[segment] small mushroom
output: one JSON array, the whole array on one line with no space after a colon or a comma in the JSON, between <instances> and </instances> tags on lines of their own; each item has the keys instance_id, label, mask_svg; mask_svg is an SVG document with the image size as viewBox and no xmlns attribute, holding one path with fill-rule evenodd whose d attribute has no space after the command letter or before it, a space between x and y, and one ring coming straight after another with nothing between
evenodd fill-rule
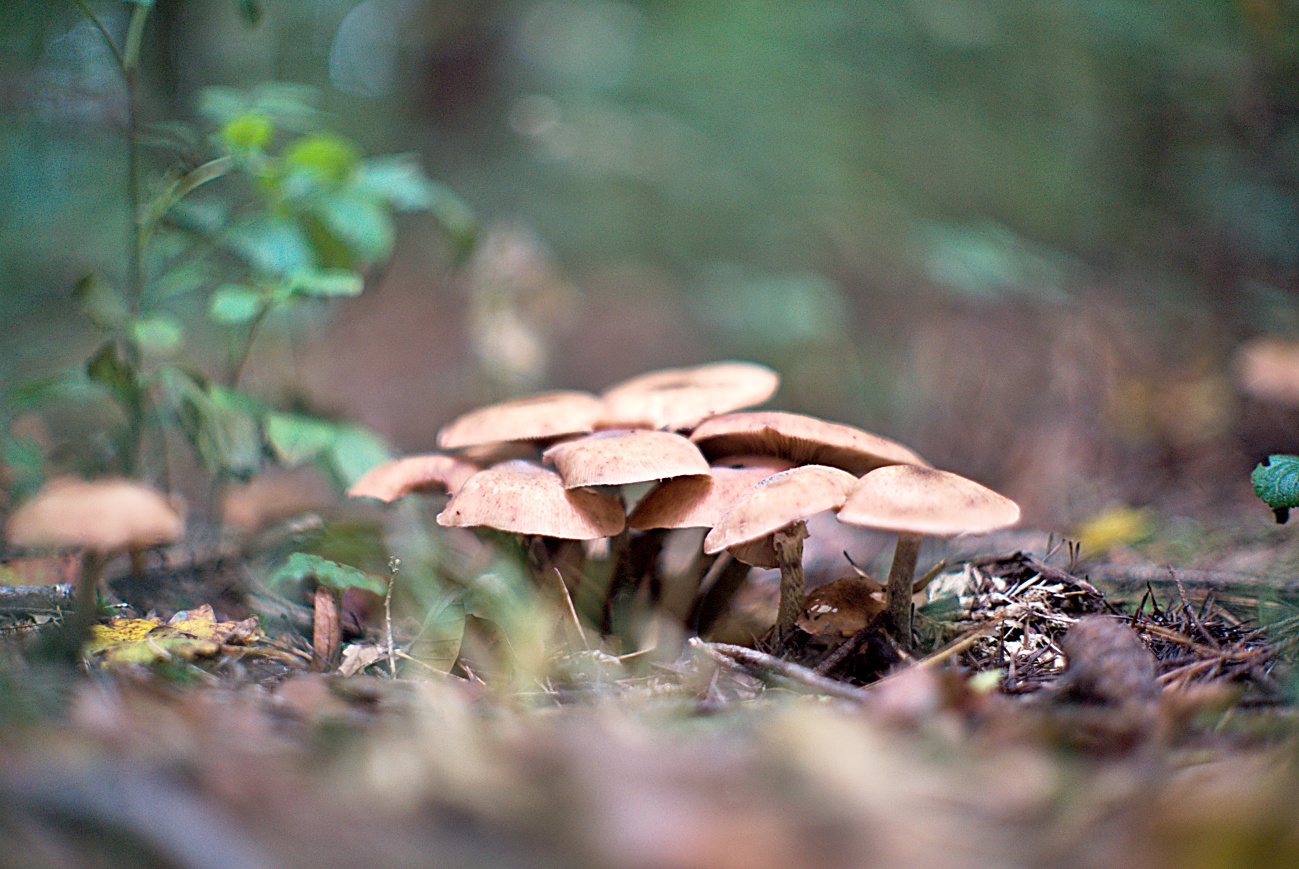
<instances>
[{"instance_id":1,"label":"small mushroom","mask_svg":"<svg viewBox=\"0 0 1299 869\"><path fill-rule=\"evenodd\" d=\"M887 610L897 638L903 644L910 645L913 584L921 539L925 535L948 536L985 533L1014 525L1020 520L1020 508L1015 502L984 486L954 473L921 466L900 464L883 467L865 474L851 491L838 513L839 521L852 525L898 532L896 548L886 587Z\"/></svg>"},{"instance_id":2,"label":"small mushroom","mask_svg":"<svg viewBox=\"0 0 1299 869\"><path fill-rule=\"evenodd\" d=\"M857 476L882 466L897 464L928 465L921 457L908 448L891 440L848 425L826 421L815 417L779 411L759 411L726 414L705 420L694 429L690 438L709 458L728 455L755 454L779 456L801 464L819 464L839 468Z\"/></svg>"},{"instance_id":3,"label":"small mushroom","mask_svg":"<svg viewBox=\"0 0 1299 869\"><path fill-rule=\"evenodd\" d=\"M511 460L481 471L469 478L437 517L438 524L447 527L486 527L520 535L523 539L529 566L539 587L547 589L556 569L545 540L591 540L618 535L625 527L625 514L621 499L610 493L587 488L566 489L557 472L523 460Z\"/></svg>"},{"instance_id":4,"label":"small mushroom","mask_svg":"<svg viewBox=\"0 0 1299 869\"><path fill-rule=\"evenodd\" d=\"M443 449L457 449L507 441L542 440L592 432L605 409L602 401L592 394L575 391L558 391L529 396L484 407L466 413L444 426L438 433L438 446Z\"/></svg>"},{"instance_id":5,"label":"small mushroom","mask_svg":"<svg viewBox=\"0 0 1299 869\"><path fill-rule=\"evenodd\" d=\"M587 486L620 486L708 473L708 464L699 451L686 437L670 432L646 430L607 430L556 444L543 454L543 458L556 466L567 488ZM627 622L624 618L641 583L642 573L633 554L629 532L625 529L610 541L612 573L606 592L601 624L603 630L621 633ZM658 588L651 582L651 595L656 598Z\"/></svg>"},{"instance_id":6,"label":"small mushroom","mask_svg":"<svg viewBox=\"0 0 1299 869\"><path fill-rule=\"evenodd\" d=\"M709 416L759 404L771 397L779 386L779 376L766 366L745 362L718 362L691 367L660 370L637 376L609 388L601 395L605 410L599 425L606 428L643 428L676 430L689 429Z\"/></svg>"},{"instance_id":7,"label":"small mushroom","mask_svg":"<svg viewBox=\"0 0 1299 869\"><path fill-rule=\"evenodd\" d=\"M608 430L556 444L543 452L543 458L557 467L566 488L600 485L615 486L709 473L709 465L697 448L687 438L670 432L642 430Z\"/></svg>"},{"instance_id":8,"label":"small mushroom","mask_svg":"<svg viewBox=\"0 0 1299 869\"><path fill-rule=\"evenodd\" d=\"M421 454L384 462L370 469L354 482L346 494L352 497L370 497L389 503L412 492L445 491L454 495L469 477L481 470L478 465L459 457L441 454Z\"/></svg>"},{"instance_id":9,"label":"small mushroom","mask_svg":"<svg viewBox=\"0 0 1299 869\"><path fill-rule=\"evenodd\" d=\"M781 571L780 601L776 628L778 637L783 639L794 626L803 608L804 586L802 563L802 540L807 537L806 519L818 513L839 508L857 479L845 471L821 465L804 465L772 476L758 484L731 507L705 538L704 551L714 555L725 549L745 563L767 567L779 567Z\"/></svg>"},{"instance_id":10,"label":"small mushroom","mask_svg":"<svg viewBox=\"0 0 1299 869\"><path fill-rule=\"evenodd\" d=\"M589 489L566 489L557 472L523 460L512 460L481 471L467 479L437 518L438 524L447 527L488 527L516 534L564 539L585 540L613 536L625 528L625 515L618 497Z\"/></svg>"},{"instance_id":11,"label":"small mushroom","mask_svg":"<svg viewBox=\"0 0 1299 869\"><path fill-rule=\"evenodd\" d=\"M96 590L103 569L114 554L127 551L133 557L142 550L175 542L184 532L184 520L163 495L142 484L122 479L107 479L90 482L69 478L51 480L28 501L16 510L7 523L6 534L11 545L36 548L72 548L84 550L85 556L77 583L73 615L68 626L69 656L77 656L94 623Z\"/></svg>"}]
</instances>

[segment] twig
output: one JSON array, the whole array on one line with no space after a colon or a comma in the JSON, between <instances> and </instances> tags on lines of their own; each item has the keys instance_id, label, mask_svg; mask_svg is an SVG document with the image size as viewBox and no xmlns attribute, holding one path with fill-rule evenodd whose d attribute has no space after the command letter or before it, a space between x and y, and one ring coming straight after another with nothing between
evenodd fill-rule
<instances>
[{"instance_id":1,"label":"twig","mask_svg":"<svg viewBox=\"0 0 1299 869\"><path fill-rule=\"evenodd\" d=\"M395 650L391 609L391 604L395 582L400 565L400 560L395 556L390 556L389 560L390 578L385 594L384 603L384 614L387 654L391 678L396 679L397 673L396 654Z\"/></svg>"},{"instance_id":2,"label":"twig","mask_svg":"<svg viewBox=\"0 0 1299 869\"><path fill-rule=\"evenodd\" d=\"M579 637L586 651L590 651L591 649L573 602L563 578L562 574L557 567L552 567L552 571L556 577L569 613L576 628Z\"/></svg>"},{"instance_id":3,"label":"twig","mask_svg":"<svg viewBox=\"0 0 1299 869\"><path fill-rule=\"evenodd\" d=\"M805 667L756 650L731 644L707 642L695 637L689 639L689 644L723 665L743 670L751 675L764 679L773 677L790 681L835 698L863 702L870 696L866 690L824 677Z\"/></svg>"}]
</instances>

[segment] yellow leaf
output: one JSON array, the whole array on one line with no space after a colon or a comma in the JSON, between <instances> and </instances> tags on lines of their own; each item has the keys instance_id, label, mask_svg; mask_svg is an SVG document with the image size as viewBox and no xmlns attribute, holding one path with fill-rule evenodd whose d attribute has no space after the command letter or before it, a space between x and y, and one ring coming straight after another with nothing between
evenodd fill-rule
<instances>
[{"instance_id":1,"label":"yellow leaf","mask_svg":"<svg viewBox=\"0 0 1299 869\"><path fill-rule=\"evenodd\" d=\"M1131 545L1148 537L1152 531L1152 519L1149 510L1122 505L1114 505L1103 510L1084 522L1078 527L1076 535L1083 553L1090 556L1103 555L1118 547Z\"/></svg>"}]
</instances>

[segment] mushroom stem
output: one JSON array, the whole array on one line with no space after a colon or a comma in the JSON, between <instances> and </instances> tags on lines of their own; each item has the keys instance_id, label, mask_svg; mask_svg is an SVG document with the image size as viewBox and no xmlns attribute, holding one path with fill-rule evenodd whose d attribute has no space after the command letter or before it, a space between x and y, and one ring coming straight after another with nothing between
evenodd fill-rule
<instances>
[{"instance_id":1,"label":"mushroom stem","mask_svg":"<svg viewBox=\"0 0 1299 869\"><path fill-rule=\"evenodd\" d=\"M63 641L59 645L66 643L66 648L61 648L58 655L66 654L68 660L74 663L79 661L81 649L89 638L97 615L97 590L100 578L108 560L103 554L95 551L87 551L83 556L80 572L75 588L72 613L67 623Z\"/></svg>"},{"instance_id":2,"label":"mushroom stem","mask_svg":"<svg viewBox=\"0 0 1299 869\"><path fill-rule=\"evenodd\" d=\"M698 635L705 638L725 613L730 603L748 576L750 566L724 551L712 564L700 585L703 590L692 611L689 623Z\"/></svg>"},{"instance_id":3,"label":"mushroom stem","mask_svg":"<svg viewBox=\"0 0 1299 869\"><path fill-rule=\"evenodd\" d=\"M893 626L897 640L906 648L911 645L913 584L922 535L909 532L899 532L886 588L886 603L888 616Z\"/></svg>"},{"instance_id":4,"label":"mushroom stem","mask_svg":"<svg viewBox=\"0 0 1299 869\"><path fill-rule=\"evenodd\" d=\"M773 533L772 539L781 571L780 598L776 628L778 640L783 640L795 626L804 604L804 574L802 565L803 539L808 536L805 522L799 521Z\"/></svg>"}]
</instances>

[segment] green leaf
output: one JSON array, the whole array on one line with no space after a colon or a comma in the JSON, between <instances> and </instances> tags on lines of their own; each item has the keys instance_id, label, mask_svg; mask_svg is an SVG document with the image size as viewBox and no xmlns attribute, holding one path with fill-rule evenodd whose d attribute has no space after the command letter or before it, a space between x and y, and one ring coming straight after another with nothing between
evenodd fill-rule
<instances>
[{"instance_id":1,"label":"green leaf","mask_svg":"<svg viewBox=\"0 0 1299 869\"><path fill-rule=\"evenodd\" d=\"M88 380L81 370L70 370L36 379L25 381L10 389L6 397L14 410L25 410L63 400L101 400L105 398L105 385L99 382Z\"/></svg>"},{"instance_id":2,"label":"green leaf","mask_svg":"<svg viewBox=\"0 0 1299 869\"><path fill-rule=\"evenodd\" d=\"M393 458L393 454L381 437L370 429L354 425L339 426L333 445L326 456L329 465L343 488L347 488L369 469Z\"/></svg>"},{"instance_id":3,"label":"green leaf","mask_svg":"<svg viewBox=\"0 0 1299 869\"><path fill-rule=\"evenodd\" d=\"M173 354L180 348L183 338L183 327L177 319L169 315L159 314L139 318L132 324L131 331L132 338L145 354L155 356L165 356Z\"/></svg>"},{"instance_id":4,"label":"green leaf","mask_svg":"<svg viewBox=\"0 0 1299 869\"><path fill-rule=\"evenodd\" d=\"M223 123L232 117L246 109L248 101L244 94L234 88L223 86L211 86L202 89L199 94L198 103L198 110L201 115L217 123Z\"/></svg>"},{"instance_id":5,"label":"green leaf","mask_svg":"<svg viewBox=\"0 0 1299 869\"><path fill-rule=\"evenodd\" d=\"M125 406L133 406L138 396L138 387L135 368L130 364L116 341L109 341L102 345L88 360L86 371L91 380L105 386L115 398Z\"/></svg>"},{"instance_id":6,"label":"green leaf","mask_svg":"<svg viewBox=\"0 0 1299 869\"><path fill-rule=\"evenodd\" d=\"M1284 523L1288 509L1299 507L1299 456L1280 454L1268 456L1267 461L1258 465L1251 474L1254 492L1265 504L1277 512L1277 520Z\"/></svg>"},{"instance_id":7,"label":"green leaf","mask_svg":"<svg viewBox=\"0 0 1299 869\"><path fill-rule=\"evenodd\" d=\"M261 469L261 436L257 418L260 410L241 394L210 384L203 386L195 378L178 368L166 367L160 373L163 396L176 414L182 427L204 467L210 472L245 478Z\"/></svg>"},{"instance_id":8,"label":"green leaf","mask_svg":"<svg viewBox=\"0 0 1299 869\"><path fill-rule=\"evenodd\" d=\"M3 468L6 479L6 491L10 497L20 502L36 491L44 481L43 471L44 453L40 443L32 438L6 431L0 438L0 464Z\"/></svg>"},{"instance_id":9,"label":"green leaf","mask_svg":"<svg viewBox=\"0 0 1299 869\"><path fill-rule=\"evenodd\" d=\"M365 283L360 275L345 269L323 269L300 272L291 277L290 282L292 289L297 294L316 297L333 297L337 296L354 297L362 292Z\"/></svg>"},{"instance_id":10,"label":"green leaf","mask_svg":"<svg viewBox=\"0 0 1299 869\"><path fill-rule=\"evenodd\" d=\"M270 144L275 132L273 120L265 114L251 111L243 111L233 116L222 126L218 135L226 147L232 152L249 151L264 151Z\"/></svg>"},{"instance_id":11,"label":"green leaf","mask_svg":"<svg viewBox=\"0 0 1299 869\"><path fill-rule=\"evenodd\" d=\"M260 314L267 303L267 299L262 292L255 288L236 284L227 284L214 291L209 301L209 316L216 322L227 325L238 325L250 322Z\"/></svg>"},{"instance_id":12,"label":"green leaf","mask_svg":"<svg viewBox=\"0 0 1299 869\"><path fill-rule=\"evenodd\" d=\"M279 218L254 218L230 229L227 238L228 244L257 270L274 275L287 275L316 267L316 262L310 244L301 228L294 222Z\"/></svg>"},{"instance_id":13,"label":"green leaf","mask_svg":"<svg viewBox=\"0 0 1299 869\"><path fill-rule=\"evenodd\" d=\"M415 155L400 154L372 158L363 163L356 184L356 190L385 200L394 209L400 211L428 211L440 222L460 247L469 248L476 233L476 223L472 211L450 189L426 176Z\"/></svg>"},{"instance_id":14,"label":"green leaf","mask_svg":"<svg viewBox=\"0 0 1299 869\"><path fill-rule=\"evenodd\" d=\"M355 195L340 194L321 198L315 205L314 212L328 230L353 251L358 259L365 262L372 262L384 259L391 253L395 239L395 227L389 212L379 201Z\"/></svg>"},{"instance_id":15,"label":"green leaf","mask_svg":"<svg viewBox=\"0 0 1299 869\"><path fill-rule=\"evenodd\" d=\"M121 328L130 316L130 309L124 298L110 285L93 274L88 274L76 283L73 294L94 326L104 330L113 330Z\"/></svg>"},{"instance_id":16,"label":"green leaf","mask_svg":"<svg viewBox=\"0 0 1299 869\"><path fill-rule=\"evenodd\" d=\"M438 672L448 673L458 658L465 628L466 612L463 600L458 596L446 595L429 609L422 621L419 633L412 641L408 653L411 658Z\"/></svg>"},{"instance_id":17,"label":"green leaf","mask_svg":"<svg viewBox=\"0 0 1299 869\"><path fill-rule=\"evenodd\" d=\"M360 164L360 153L354 144L340 136L327 132L313 132L299 139L286 149L283 155L284 161L291 171L309 175L317 186L327 188L336 187L349 180Z\"/></svg>"},{"instance_id":18,"label":"green leaf","mask_svg":"<svg viewBox=\"0 0 1299 869\"><path fill-rule=\"evenodd\" d=\"M386 583L352 566L344 565L310 554L298 552L290 556L287 562L272 574L270 580L272 584L293 583L313 579L320 585L339 591L356 588L382 595L386 590Z\"/></svg>"},{"instance_id":19,"label":"green leaf","mask_svg":"<svg viewBox=\"0 0 1299 869\"><path fill-rule=\"evenodd\" d=\"M264 421L267 440L279 461L287 466L292 467L315 458L331 447L337 438L339 430L336 424L303 415L284 413L274 413L267 416Z\"/></svg>"}]
</instances>

